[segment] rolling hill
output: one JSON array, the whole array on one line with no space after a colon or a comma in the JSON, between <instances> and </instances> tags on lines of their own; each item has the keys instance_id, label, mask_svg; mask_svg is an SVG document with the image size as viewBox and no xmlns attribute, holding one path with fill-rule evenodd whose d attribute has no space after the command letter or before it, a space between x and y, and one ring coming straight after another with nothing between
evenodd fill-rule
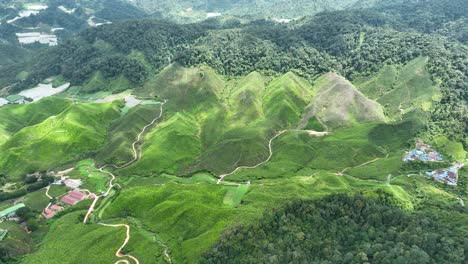
<instances>
[{"instance_id":1,"label":"rolling hill","mask_svg":"<svg viewBox=\"0 0 468 264\"><path fill-rule=\"evenodd\" d=\"M45 171L49 169L84 157L98 150L101 145L103 145L107 132L109 126L112 121L120 116L118 107L121 103L117 101L104 104L90 104L70 105L61 112L56 115L52 115L37 124L24 127L10 137L0 146L1 152L1 158L0 169L1 173L12 179L23 177L28 173L33 173L37 171Z\"/></svg>"},{"instance_id":2,"label":"rolling hill","mask_svg":"<svg viewBox=\"0 0 468 264\"><path fill-rule=\"evenodd\" d=\"M348 126L358 123L384 122L385 118L382 106L376 102L367 98L354 87L350 82L334 73L328 73L317 80L317 93L311 103L307 108L306 112L301 121L300 128L304 128L309 122L309 118L315 118L324 126L332 130L339 127Z\"/></svg>"},{"instance_id":3,"label":"rolling hill","mask_svg":"<svg viewBox=\"0 0 468 264\"><path fill-rule=\"evenodd\" d=\"M468 50L462 39L466 1L439 0L394 2L382 6L382 1L206 1L173 1L144 2L138 0L132 4L147 5L148 10L162 9L183 22L206 18L207 13L223 12L223 16L198 23L180 24L159 20L123 21L91 28L53 48L40 48L22 64L0 71L0 78L10 86L1 90L3 96L17 93L47 79L72 84L65 92L25 105L5 105L0 107L0 212L22 199L27 206L17 214L33 232L27 235L17 222L1 221L0 228L11 231L0 244L0 262L12 263L256 263L260 260L266 263L365 263L376 262L461 263L464 258L463 238L468 237L467 190L467 89ZM82 181L81 191L93 195L73 206L60 201L60 196L73 189L60 184L46 185L63 176ZM430 152L426 155L443 159L436 162L405 162L403 158L415 148ZM50 201L65 209L48 219L40 215ZM271 20L299 15L305 11L315 15L283 23ZM229 12L244 14L242 19L230 17ZM38 171L39 179L28 174ZM13 82L5 81L2 76L13 78Z\"/></svg>"}]
</instances>

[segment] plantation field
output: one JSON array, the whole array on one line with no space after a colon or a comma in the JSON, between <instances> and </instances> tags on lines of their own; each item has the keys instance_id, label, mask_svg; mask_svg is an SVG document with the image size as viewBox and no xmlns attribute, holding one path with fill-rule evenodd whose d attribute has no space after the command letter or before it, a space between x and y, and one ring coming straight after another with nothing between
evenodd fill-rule
<instances>
[{"instance_id":1,"label":"plantation field","mask_svg":"<svg viewBox=\"0 0 468 264\"><path fill-rule=\"evenodd\" d=\"M332 172L320 170L310 175L293 176L288 178L266 179L254 180L250 186L246 185L234 186L228 182L224 185L218 185L202 180L184 180L169 176L164 176L164 180L159 183L150 184L142 182L140 187L130 187L122 191L114 202L108 207L103 215L104 219L108 218L137 219L150 231L158 234L161 240L169 247L171 257L175 260L184 262L195 263L203 251L216 240L222 230L240 224L253 222L261 216L263 212L279 206L285 202L297 199L314 199L334 193L353 193L357 192L372 196L379 192L383 192L391 195L399 206L408 210L413 210L417 207L428 202L441 203L448 205L455 205L457 201L454 194L442 191L432 186L432 183L423 178L403 177L395 178L389 183L384 179L378 179L368 180L346 175L339 176ZM131 232L140 232L137 227ZM136 256L138 251L129 251ZM138 184L135 179L133 183Z\"/></svg>"},{"instance_id":2,"label":"plantation field","mask_svg":"<svg viewBox=\"0 0 468 264\"><path fill-rule=\"evenodd\" d=\"M90 153L95 152L104 142L108 127L113 120L119 117L118 102L114 102L103 104L82 104L72 105L56 116L52 116L35 125L25 127L10 137L4 144L0 146L1 152L0 172L7 174L12 178L18 177L27 173L49 169L59 165L79 159Z\"/></svg>"},{"instance_id":3,"label":"plantation field","mask_svg":"<svg viewBox=\"0 0 468 264\"><path fill-rule=\"evenodd\" d=\"M55 221L51 225L49 231L42 241L42 245L38 251L32 255L26 257L21 261L24 263L82 263L91 262L98 263L115 261L115 252L120 245L120 241L124 238L125 234L123 229L114 229L109 227L105 227L97 225L85 225L79 224L78 217L81 212L75 212L66 215Z\"/></svg>"},{"instance_id":4,"label":"plantation field","mask_svg":"<svg viewBox=\"0 0 468 264\"><path fill-rule=\"evenodd\" d=\"M11 121L0 127L4 142L0 147L0 173L18 181L28 172L75 168L65 176L83 181L81 188L100 195L112 184L109 194L100 196L87 223L83 224L84 215L93 201L89 199L67 209L57 217L47 221L49 228L37 250L23 259L23 263L113 263L120 260L114 255L126 237L124 227L107 227L99 224L129 224L131 237L122 253L134 255L142 263L195 263L227 232L236 226L256 223L264 214L299 199L311 200L338 193L356 194L388 199L388 203L409 211L437 212L446 219L460 224L460 229L465 229L466 215L459 209L452 220L444 212L460 206L459 197L467 198L464 192L423 177L424 169L412 168L401 160L403 153L414 147L415 137L420 136L440 150L447 162L466 159L466 153L461 143L450 141L445 136L431 137L423 133L427 111L422 105L432 100L437 90L424 71L428 59L421 57L401 67L386 65L375 77L357 82L357 88L343 77L333 73L325 74L312 83L291 72L276 77L257 72L231 78L225 78L206 66L186 68L174 63L133 91L144 98L138 106L125 110L122 100L96 103L84 103L94 97L82 98L75 104L65 99L48 98L26 106L0 108L0 118L18 115L18 125ZM36 212L42 211L49 201L44 188L24 196L26 205ZM81 89L87 89L97 97L113 98L110 94L94 93L106 79L98 72ZM137 157L134 163L126 164L134 159L132 145L145 127L160 114L162 105L162 118L147 129L136 146ZM48 109L32 118L21 112L34 107L43 107ZM66 193L65 186L50 186L49 194L55 197ZM394 102L415 95L416 101L393 108ZM105 170L117 176L112 182L110 175L99 170L103 165L127 165L121 168L107 166ZM459 186L465 186L467 174L462 172ZM336 94L350 95L346 101ZM411 87L411 95L402 95Z\"/></svg>"},{"instance_id":5,"label":"plantation field","mask_svg":"<svg viewBox=\"0 0 468 264\"><path fill-rule=\"evenodd\" d=\"M388 65L382 68L380 72L373 78L363 83L358 85L365 94L379 102L386 110L388 116L396 120L401 118L402 114L415 110L430 111L433 102L439 97L439 88L433 82L429 73L427 72L426 67L428 61L428 57L418 57L407 64L402 68L398 70L394 66Z\"/></svg>"}]
</instances>

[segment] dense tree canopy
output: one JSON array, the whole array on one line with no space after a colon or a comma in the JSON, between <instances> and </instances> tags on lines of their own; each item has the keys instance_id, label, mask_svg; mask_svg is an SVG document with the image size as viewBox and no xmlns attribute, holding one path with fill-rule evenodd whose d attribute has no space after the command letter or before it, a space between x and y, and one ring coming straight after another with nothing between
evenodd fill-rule
<instances>
[{"instance_id":1,"label":"dense tree canopy","mask_svg":"<svg viewBox=\"0 0 468 264\"><path fill-rule=\"evenodd\" d=\"M275 75L292 71L312 81L319 75L332 70L352 80L361 76L372 76L386 64L402 65L419 56L430 57L428 67L434 82L442 88L443 100L434 108L430 130L444 133L468 146L468 109L467 104L468 92L468 47L462 43L466 28L454 35L447 28L455 26L466 18L467 2L458 0L442 6L440 1L431 0L422 2L412 1L404 4L349 11L340 11L323 13L287 24L280 24L265 20L254 21L245 24L227 23L223 20L212 20L196 24L180 25L154 20L125 22L86 30L76 39L36 56L28 65L30 76L14 88L20 90L30 86L49 76L61 74L75 84L82 84L98 70L103 70L108 78L122 74L137 85L143 84L149 73L157 72L169 64L176 61L187 66L207 64L221 74L239 76L256 70ZM143 57L134 58L134 51L139 52Z\"/></svg>"},{"instance_id":2,"label":"dense tree canopy","mask_svg":"<svg viewBox=\"0 0 468 264\"><path fill-rule=\"evenodd\" d=\"M201 263L419 263L462 263L465 257L464 252L465 234L455 232L449 226L437 221L430 215L408 213L390 205L388 197L382 196L377 199L367 198L360 196L335 195L316 201L299 201L291 203L284 208L278 209L268 214L257 224L246 226L241 226L225 232L220 241L202 258Z\"/></svg>"}]
</instances>

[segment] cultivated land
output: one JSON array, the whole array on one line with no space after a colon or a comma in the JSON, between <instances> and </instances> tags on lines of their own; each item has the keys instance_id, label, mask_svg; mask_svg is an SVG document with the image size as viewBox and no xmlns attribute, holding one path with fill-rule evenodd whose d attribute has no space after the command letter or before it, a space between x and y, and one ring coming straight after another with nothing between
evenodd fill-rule
<instances>
[{"instance_id":1,"label":"cultivated land","mask_svg":"<svg viewBox=\"0 0 468 264\"><path fill-rule=\"evenodd\" d=\"M411 167L402 161L403 153L414 145L414 139L426 121L416 115L429 110L424 102L429 102L437 90L429 81L430 89L415 89L411 83L427 77L423 71L426 58L419 58L399 70L387 65L373 78L361 81L355 86L343 77L329 72L312 83L290 72L276 78L256 72L234 79L226 79L207 67L187 68L174 64L155 75L142 87L133 91L144 101L129 110L122 100L95 104L96 97L88 95L76 99L76 103L63 98L50 97L31 104L0 107L1 153L0 170L13 182L29 172L73 168L67 175L84 181L82 188L97 194L97 198L88 200L68 209L62 214L42 223L48 228L36 250L22 259L23 263L197 263L202 255L216 243L224 231L238 225L248 225L262 218L263 213L281 206L287 201L299 199L315 199L336 193L358 193L374 197L377 193L389 195L397 205L407 211L424 210L439 212L444 220L459 223L468 221L466 214L457 211L449 216L443 208L459 206L460 191L419 176L426 168ZM461 160L466 154L461 144L439 137L434 144L448 160ZM49 201L45 188L28 194L24 199L27 205L36 211L41 211ZM400 101L404 84L414 90L415 102ZM52 186L47 193L54 197L65 193L64 188ZM460 172L460 182L466 182L466 169ZM391 72L392 77L387 80L384 72ZM22 246L28 252L31 241ZM461 224L457 228L465 230L467 224ZM380 83L374 91L371 83ZM97 96L106 98L108 93ZM346 95L344 99L336 94Z\"/></svg>"}]
</instances>

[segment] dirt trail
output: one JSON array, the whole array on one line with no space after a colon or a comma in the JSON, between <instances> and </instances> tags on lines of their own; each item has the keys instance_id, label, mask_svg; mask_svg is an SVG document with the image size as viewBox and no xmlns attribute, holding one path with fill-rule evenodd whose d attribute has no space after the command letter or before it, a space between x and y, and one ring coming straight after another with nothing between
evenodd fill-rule
<instances>
[{"instance_id":1,"label":"dirt trail","mask_svg":"<svg viewBox=\"0 0 468 264\"><path fill-rule=\"evenodd\" d=\"M132 148L134 155L134 159L121 166L109 165L119 169L127 167L134 163L140 159L140 154L137 149L137 145L141 140L141 138L148 128L154 125L158 119L159 120L162 117L163 113L163 107L167 102L167 100L164 100L160 105L160 114L155 118L147 125L146 125L138 135L136 140L132 143Z\"/></svg>"},{"instance_id":2,"label":"dirt trail","mask_svg":"<svg viewBox=\"0 0 468 264\"><path fill-rule=\"evenodd\" d=\"M53 197L49 195L49 192L48 194L51 185L49 185L46 187L46 191L45 194L49 199L53 199Z\"/></svg>"},{"instance_id":3,"label":"dirt trail","mask_svg":"<svg viewBox=\"0 0 468 264\"><path fill-rule=\"evenodd\" d=\"M285 130L278 132L276 135L269 140L269 145L268 143L269 151L269 155L267 159L265 161L261 162L254 166L240 166L236 168L231 172L227 174L220 175L217 184L220 184L224 179L224 178L233 174L239 170L242 169L253 169L258 167L266 163L270 160L273 155L272 147L272 143L274 140L275 139L283 134L289 130Z\"/></svg>"},{"instance_id":4,"label":"dirt trail","mask_svg":"<svg viewBox=\"0 0 468 264\"><path fill-rule=\"evenodd\" d=\"M131 237L130 232L130 226L126 224L113 224L97 223L100 225L110 227L125 227L126 229L126 237L123 243L120 248L116 251L115 256L121 258L127 257L128 258L132 259L136 264L140 264L139 260L135 257L131 255L127 254L122 254L121 252L126 245L129 241ZM131 263L127 260L119 260L114 264L123 263Z\"/></svg>"},{"instance_id":5,"label":"dirt trail","mask_svg":"<svg viewBox=\"0 0 468 264\"><path fill-rule=\"evenodd\" d=\"M299 132L307 132L310 136L319 137L325 136L330 134L330 132L319 132L311 130L289 129L287 130L283 130L279 132L269 140L268 146L269 150L269 155L266 160L259 163L253 166L240 166L235 168L232 172L225 174L220 175L217 184L219 184L223 181L225 177L229 176L237 172L238 170L243 169L254 169L269 162L273 155L272 142L277 138L286 132L292 131Z\"/></svg>"},{"instance_id":6,"label":"dirt trail","mask_svg":"<svg viewBox=\"0 0 468 264\"><path fill-rule=\"evenodd\" d=\"M140 159L140 153L138 152L137 145L142 139L142 137L148 128L152 126L162 117L163 113L163 107L167 100L164 100L160 105L160 112L158 116L153 119L150 123L146 125L138 135L136 139L132 144L132 148L134 156L132 160L123 165L119 166L108 164L103 166L98 170L111 176L111 178L109 182L109 186L106 192L100 196L96 195L94 200L87 212L83 221L84 225L88 221L90 214L93 212L99 198L108 196L110 192L115 185L116 176L111 172L104 170L108 167L112 167L116 169L121 169L129 166L134 163ZM139 260L135 257L131 255L125 255L121 253L122 250L126 245L130 239L130 226L125 224L117 224L113 225L101 223L97 223L104 226L113 227L120 227L124 226L126 229L126 238L124 242L121 246L116 253L116 256L120 258L127 257L133 260L136 264L140 264ZM130 264L130 262L126 259L122 259L115 262L115 264L123 263ZM164 254L168 256L166 249Z\"/></svg>"},{"instance_id":7,"label":"dirt trail","mask_svg":"<svg viewBox=\"0 0 468 264\"><path fill-rule=\"evenodd\" d=\"M358 168L369 164L377 161L383 158L376 158L374 159L373 159L369 161L363 163L354 167L347 167L342 170L342 171L335 173L335 174L339 176L343 176L346 171L352 168ZM382 159L385 159L389 157L389 154L386 154L388 155L384 158Z\"/></svg>"},{"instance_id":8,"label":"dirt trail","mask_svg":"<svg viewBox=\"0 0 468 264\"><path fill-rule=\"evenodd\" d=\"M100 171L109 175L112 178L109 182L109 186L106 192L101 196L105 197L108 196L110 192L115 185L114 182L116 178L112 172L105 170L108 167L112 167L116 169L121 169L129 166L140 159L140 154L139 154L136 146L141 140L143 135L149 127L153 126L157 120L161 118L163 114L163 107L167 100L164 100L164 102L160 103L160 111L159 115L152 120L148 125L146 125L138 135L136 139L132 144L132 149L134 153L134 158L130 161L123 165L119 166L114 165L110 164L105 165L98 169ZM96 196L94 201L89 208L87 213L84 219L83 223L86 223L97 202L100 196Z\"/></svg>"}]
</instances>

